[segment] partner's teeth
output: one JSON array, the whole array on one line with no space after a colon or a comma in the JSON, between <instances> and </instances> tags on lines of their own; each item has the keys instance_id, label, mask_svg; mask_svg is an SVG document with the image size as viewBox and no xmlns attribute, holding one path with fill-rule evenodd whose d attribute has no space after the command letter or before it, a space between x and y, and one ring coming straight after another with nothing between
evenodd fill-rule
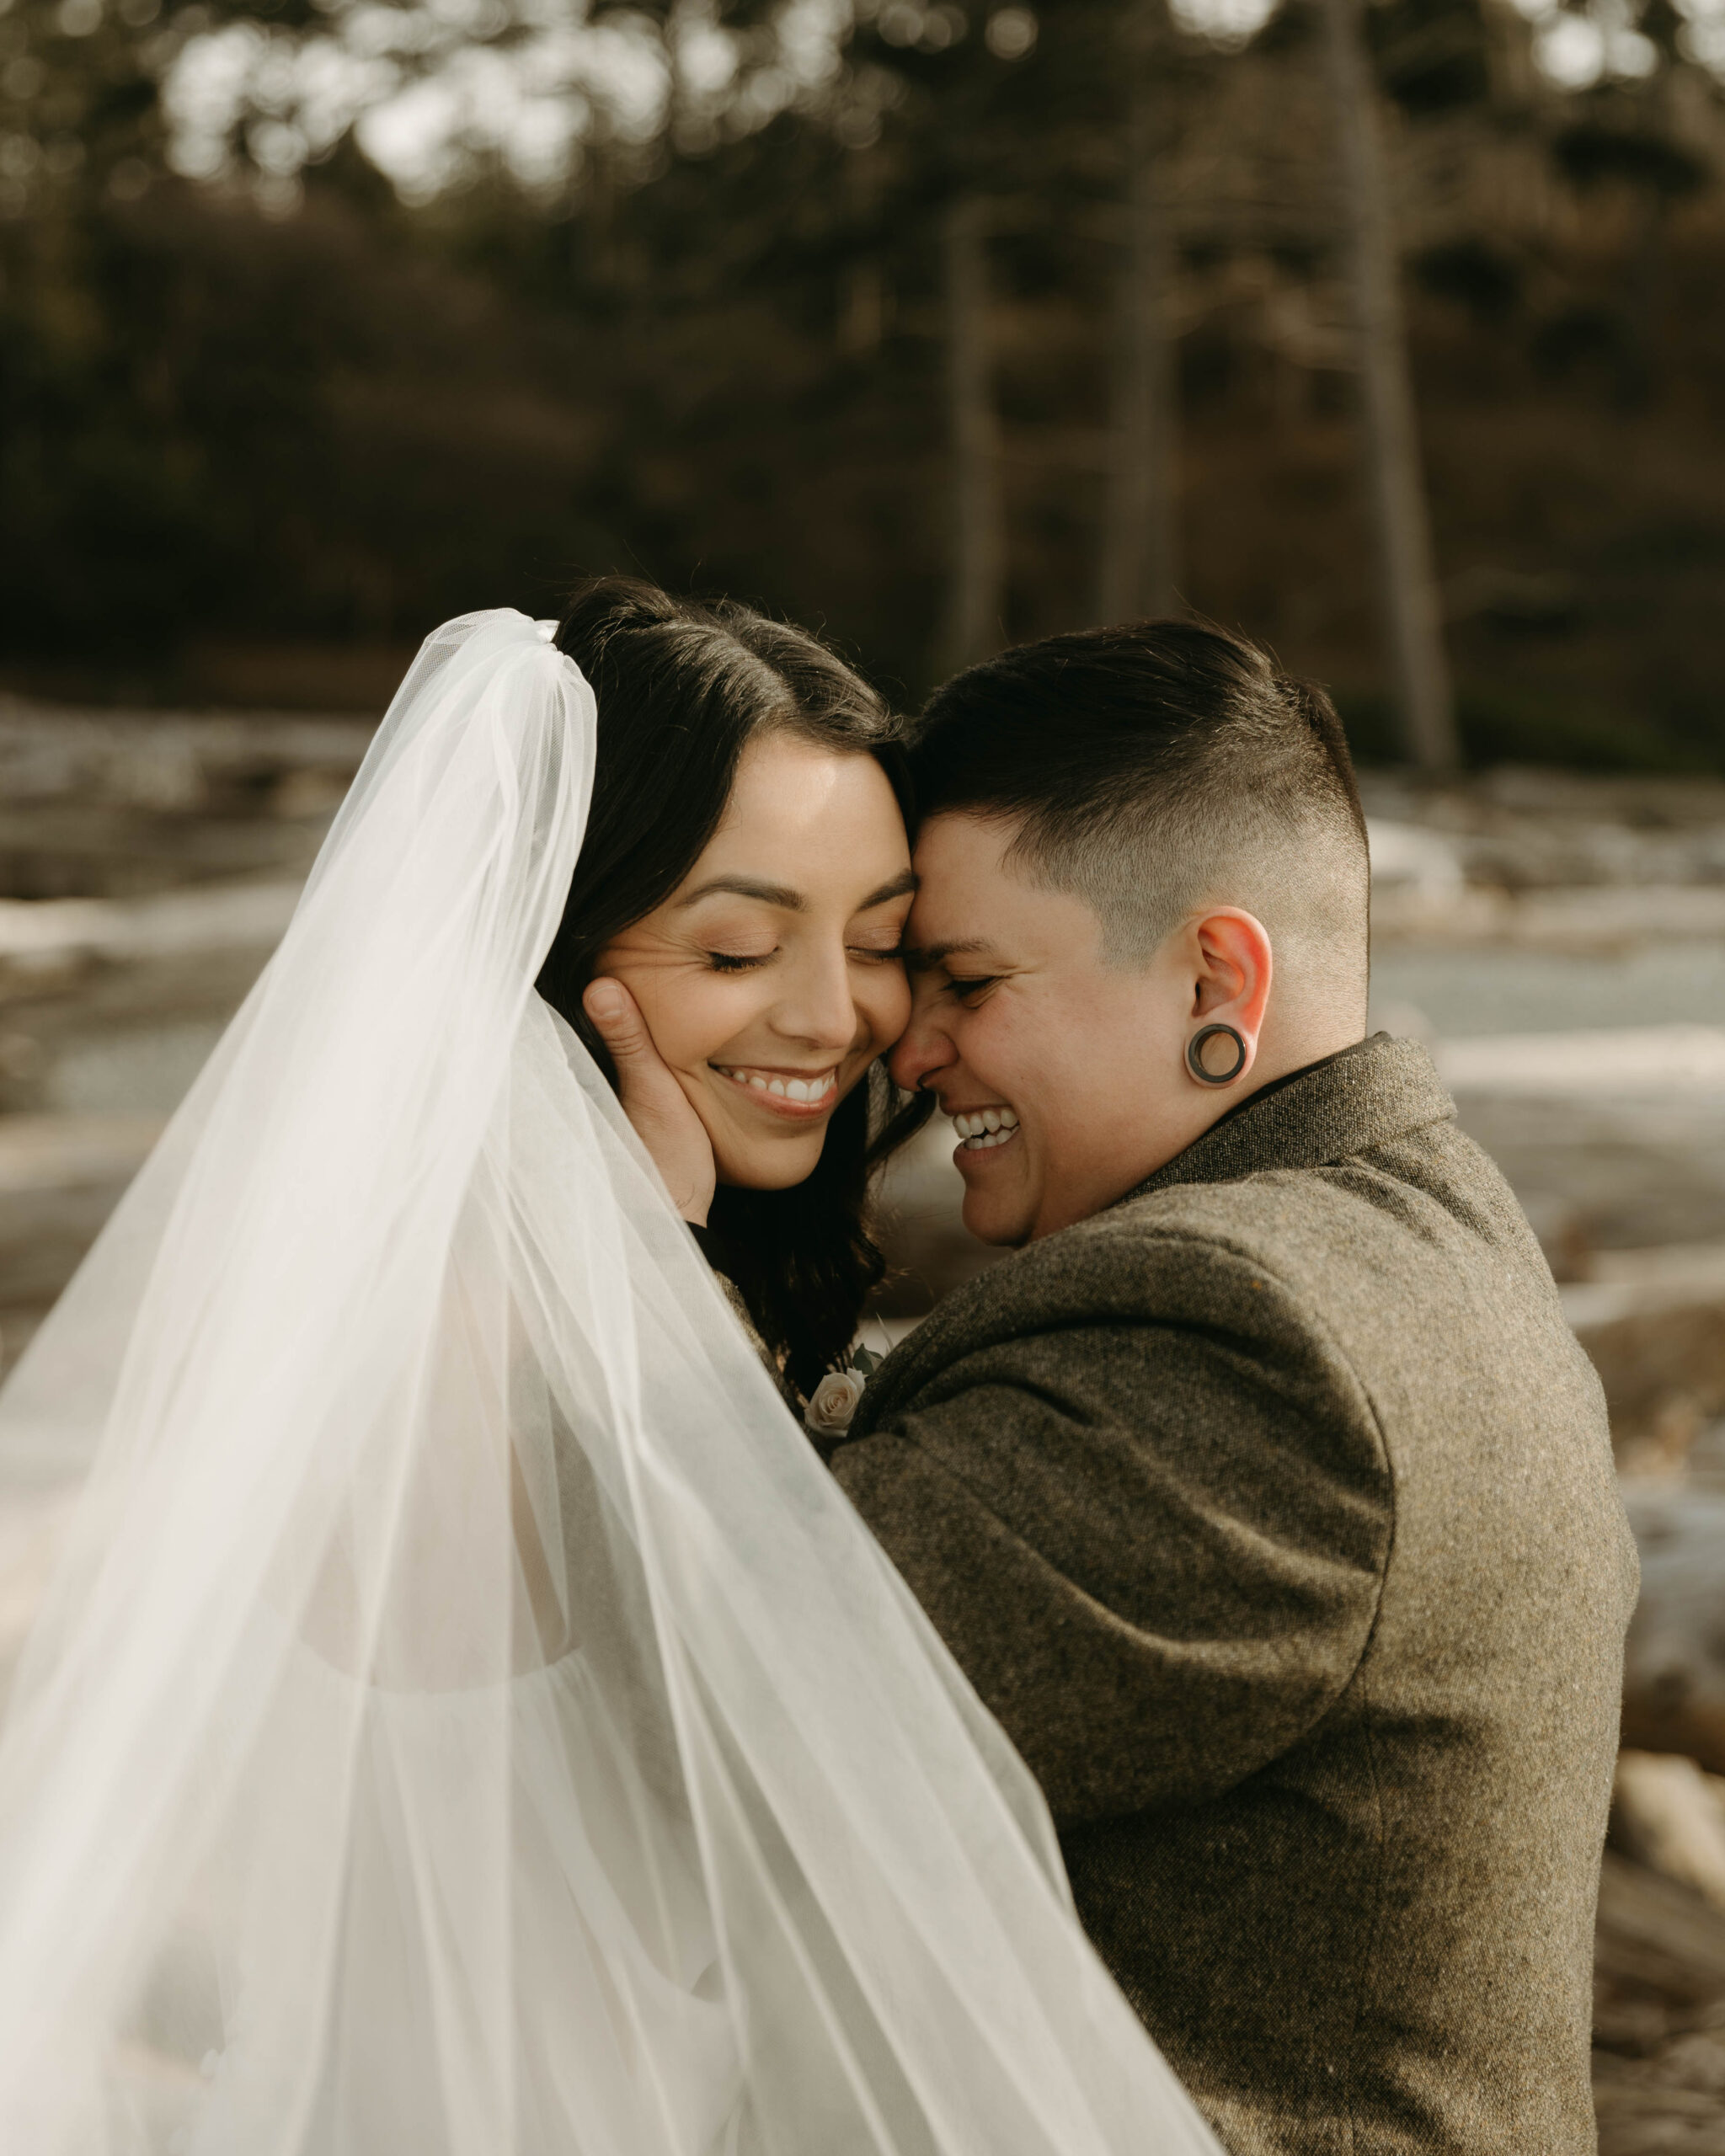
<instances>
[{"instance_id":1,"label":"partner's teeth","mask_svg":"<svg viewBox=\"0 0 1725 2156\"><path fill-rule=\"evenodd\" d=\"M1000 1133L1009 1135L1018 1128L1018 1118L1012 1108L1003 1105L953 1115L955 1133L963 1139L978 1139Z\"/></svg>"}]
</instances>

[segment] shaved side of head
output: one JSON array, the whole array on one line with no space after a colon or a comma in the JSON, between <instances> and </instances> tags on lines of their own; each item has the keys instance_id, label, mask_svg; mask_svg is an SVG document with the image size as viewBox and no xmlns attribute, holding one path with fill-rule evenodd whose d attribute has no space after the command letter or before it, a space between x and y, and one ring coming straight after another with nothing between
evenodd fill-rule
<instances>
[{"instance_id":1,"label":"shaved side of head","mask_svg":"<svg viewBox=\"0 0 1725 2156\"><path fill-rule=\"evenodd\" d=\"M1271 935L1282 999L1364 1026L1368 972L1369 869L1365 821L1344 733L1325 691L1286 675L1253 643L1201 622L1158 621L1056 637L1007 652L955 677L932 698L913 758L921 814L965 814L1017 825L1008 856L1032 878L1086 900L1101 920L1109 959L1124 967L1146 962L1172 931L1206 908L1231 905L1257 915Z\"/></svg>"}]
</instances>

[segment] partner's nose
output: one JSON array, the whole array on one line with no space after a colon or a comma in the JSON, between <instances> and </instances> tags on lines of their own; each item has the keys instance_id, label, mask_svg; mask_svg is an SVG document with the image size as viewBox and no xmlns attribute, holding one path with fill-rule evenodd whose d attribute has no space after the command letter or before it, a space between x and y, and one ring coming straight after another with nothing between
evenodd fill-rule
<instances>
[{"instance_id":1,"label":"partner's nose","mask_svg":"<svg viewBox=\"0 0 1725 2156\"><path fill-rule=\"evenodd\" d=\"M935 1073L953 1065L957 1059L954 1046L937 1018L932 998L918 990L907 1027L888 1058L889 1068L895 1084L905 1091L915 1091Z\"/></svg>"}]
</instances>

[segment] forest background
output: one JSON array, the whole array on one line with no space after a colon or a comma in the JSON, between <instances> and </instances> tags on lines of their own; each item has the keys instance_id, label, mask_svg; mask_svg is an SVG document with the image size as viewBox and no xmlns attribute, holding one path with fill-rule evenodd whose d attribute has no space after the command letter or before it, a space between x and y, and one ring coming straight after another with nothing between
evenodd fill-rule
<instances>
[{"instance_id":1,"label":"forest background","mask_svg":"<svg viewBox=\"0 0 1725 2156\"><path fill-rule=\"evenodd\" d=\"M615 567L752 600L821 627L903 699L998 643L1175 603L1243 628L1334 686L1364 756L1725 770L1725 0L1047 0L1039 8L903 0L0 0L0 688L65 699L377 711L419 637L445 616L494 604L552 612L574 578Z\"/></svg>"}]
</instances>

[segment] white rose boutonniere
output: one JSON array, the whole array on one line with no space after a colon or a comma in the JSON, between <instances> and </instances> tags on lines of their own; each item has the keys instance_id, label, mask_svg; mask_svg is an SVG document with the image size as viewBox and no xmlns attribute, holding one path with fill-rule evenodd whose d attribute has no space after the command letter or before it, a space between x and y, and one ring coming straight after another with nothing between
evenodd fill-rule
<instances>
[{"instance_id":1,"label":"white rose boutonniere","mask_svg":"<svg viewBox=\"0 0 1725 2156\"><path fill-rule=\"evenodd\" d=\"M815 1437L830 1440L844 1435L848 1430L868 1379L882 1358L862 1348L853 1351L847 1366L832 1370L822 1377L808 1402L804 1418L806 1428Z\"/></svg>"},{"instance_id":2,"label":"white rose boutonniere","mask_svg":"<svg viewBox=\"0 0 1725 2156\"><path fill-rule=\"evenodd\" d=\"M817 1437L832 1438L844 1434L848 1429L864 1390L866 1380L852 1369L829 1372L820 1380L805 1409L804 1426Z\"/></svg>"}]
</instances>

